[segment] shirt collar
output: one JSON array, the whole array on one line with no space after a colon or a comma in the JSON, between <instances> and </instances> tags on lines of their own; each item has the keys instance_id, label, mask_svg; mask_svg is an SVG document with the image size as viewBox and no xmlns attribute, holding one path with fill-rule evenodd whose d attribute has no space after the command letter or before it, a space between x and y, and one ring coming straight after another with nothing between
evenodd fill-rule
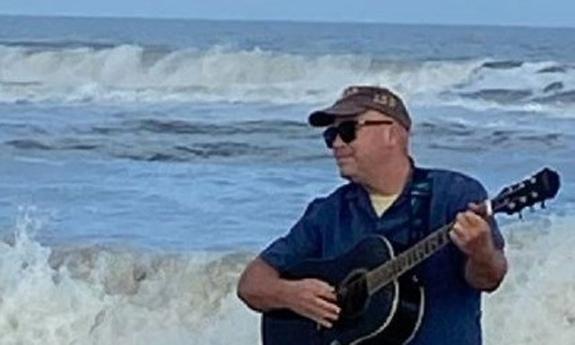
<instances>
[{"instance_id":1,"label":"shirt collar","mask_svg":"<svg viewBox=\"0 0 575 345\"><path fill-rule=\"evenodd\" d=\"M347 200L356 199L362 197L369 199L369 193L364 186L358 183L350 182L350 189L345 196ZM410 170L407 181L404 186L402 191L396 200L397 202L409 196L410 192L413 182L414 173L416 168L413 159L409 156L410 166Z\"/></svg>"}]
</instances>

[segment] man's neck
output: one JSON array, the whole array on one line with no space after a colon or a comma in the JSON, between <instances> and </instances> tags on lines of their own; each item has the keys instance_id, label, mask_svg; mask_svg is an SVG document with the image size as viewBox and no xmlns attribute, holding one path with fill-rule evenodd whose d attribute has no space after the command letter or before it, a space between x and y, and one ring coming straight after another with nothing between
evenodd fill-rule
<instances>
[{"instance_id":1,"label":"man's neck","mask_svg":"<svg viewBox=\"0 0 575 345\"><path fill-rule=\"evenodd\" d=\"M380 166L376 175L369 181L362 184L370 193L384 195L392 195L401 193L410 176L412 168L412 163L408 157L403 157L393 162Z\"/></svg>"}]
</instances>

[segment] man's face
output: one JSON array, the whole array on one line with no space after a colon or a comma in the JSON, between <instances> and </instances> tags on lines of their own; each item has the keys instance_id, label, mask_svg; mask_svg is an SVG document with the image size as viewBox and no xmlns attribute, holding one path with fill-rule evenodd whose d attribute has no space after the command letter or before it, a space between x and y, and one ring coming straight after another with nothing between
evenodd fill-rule
<instances>
[{"instance_id":1,"label":"man's face","mask_svg":"<svg viewBox=\"0 0 575 345\"><path fill-rule=\"evenodd\" d=\"M352 180L360 183L365 180L365 175L371 171L376 166L386 159L386 153L397 144L392 135L393 126L399 126L394 119L379 112L373 110L369 110L353 118L341 118L337 119L332 126L338 126L343 122L353 120L358 122L355 127L356 133L356 138L349 143L345 143L339 134L334 140L332 150L342 177Z\"/></svg>"}]
</instances>

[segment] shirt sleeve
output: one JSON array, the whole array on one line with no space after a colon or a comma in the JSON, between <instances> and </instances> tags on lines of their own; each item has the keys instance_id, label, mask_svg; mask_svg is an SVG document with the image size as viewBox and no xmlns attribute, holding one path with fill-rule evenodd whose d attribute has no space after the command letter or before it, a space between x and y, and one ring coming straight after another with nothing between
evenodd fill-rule
<instances>
[{"instance_id":1,"label":"shirt sleeve","mask_svg":"<svg viewBox=\"0 0 575 345\"><path fill-rule=\"evenodd\" d=\"M320 227L318 226L319 208L321 199L317 199L309 204L303 215L287 234L275 240L260 253L259 257L280 272L308 258L319 256L321 249L321 244Z\"/></svg>"}]
</instances>

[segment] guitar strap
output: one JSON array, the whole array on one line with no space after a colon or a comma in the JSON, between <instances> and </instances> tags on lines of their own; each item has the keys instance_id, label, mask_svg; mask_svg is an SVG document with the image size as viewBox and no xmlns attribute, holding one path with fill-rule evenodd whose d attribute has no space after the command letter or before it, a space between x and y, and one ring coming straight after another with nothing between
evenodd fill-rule
<instances>
[{"instance_id":1,"label":"guitar strap","mask_svg":"<svg viewBox=\"0 0 575 345\"><path fill-rule=\"evenodd\" d=\"M410 193L410 219L408 247L414 244L429 234L431 229L430 226L431 201L432 191L432 181L427 170L419 168L414 168L412 183Z\"/></svg>"},{"instance_id":2,"label":"guitar strap","mask_svg":"<svg viewBox=\"0 0 575 345\"><path fill-rule=\"evenodd\" d=\"M431 230L430 225L430 212L432 188L432 183L427 170L414 167L409 193L409 203L406 208L407 215L406 223L402 226L386 236L392 243L397 253L401 253L429 234Z\"/></svg>"}]
</instances>

